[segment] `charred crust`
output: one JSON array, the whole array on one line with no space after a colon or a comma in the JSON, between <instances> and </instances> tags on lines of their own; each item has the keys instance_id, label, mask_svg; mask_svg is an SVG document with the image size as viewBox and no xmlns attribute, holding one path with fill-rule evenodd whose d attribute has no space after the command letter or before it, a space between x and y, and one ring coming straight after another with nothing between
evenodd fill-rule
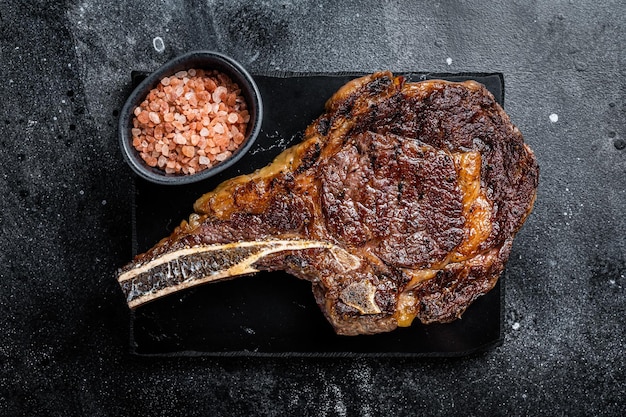
<instances>
[{"instance_id":1,"label":"charred crust","mask_svg":"<svg viewBox=\"0 0 626 417\"><path fill-rule=\"evenodd\" d=\"M280 179L277 177L275 177L271 179L269 183L269 187L270 191L276 191L277 187L278 189L281 184L282 186L282 178Z\"/></svg>"},{"instance_id":2,"label":"charred crust","mask_svg":"<svg viewBox=\"0 0 626 417\"><path fill-rule=\"evenodd\" d=\"M494 254L486 257L480 265L468 265L458 264L452 265L443 270L438 272L434 278L423 283L415 292L419 300L418 319L426 324L435 322L446 323L457 319L476 298L487 293L492 289L504 267L505 257Z\"/></svg>"},{"instance_id":3,"label":"charred crust","mask_svg":"<svg viewBox=\"0 0 626 417\"><path fill-rule=\"evenodd\" d=\"M327 135L330 129L331 123L328 114L324 114L318 118L315 126L317 131L320 135L325 136Z\"/></svg>"},{"instance_id":4,"label":"charred crust","mask_svg":"<svg viewBox=\"0 0 626 417\"><path fill-rule=\"evenodd\" d=\"M307 148L305 153L302 157L298 166L295 172L295 176L303 173L307 170L312 167L317 163L319 158L321 154L322 149L320 144L317 140L313 146Z\"/></svg>"},{"instance_id":5,"label":"charred crust","mask_svg":"<svg viewBox=\"0 0 626 417\"><path fill-rule=\"evenodd\" d=\"M272 234L292 232L300 232L305 225L309 223L310 219L310 215L306 206L300 197L289 191L274 194L269 203L267 208L260 216L261 227Z\"/></svg>"},{"instance_id":6,"label":"charred crust","mask_svg":"<svg viewBox=\"0 0 626 417\"><path fill-rule=\"evenodd\" d=\"M393 83L393 79L387 76L376 78L371 82L367 84L367 93L370 95L377 95L382 93L386 91Z\"/></svg>"},{"instance_id":7,"label":"charred crust","mask_svg":"<svg viewBox=\"0 0 626 417\"><path fill-rule=\"evenodd\" d=\"M346 98L338 107L334 115L333 119L337 119L339 118L346 119L350 119L351 113L356 101L356 99L359 97L355 94Z\"/></svg>"}]
</instances>

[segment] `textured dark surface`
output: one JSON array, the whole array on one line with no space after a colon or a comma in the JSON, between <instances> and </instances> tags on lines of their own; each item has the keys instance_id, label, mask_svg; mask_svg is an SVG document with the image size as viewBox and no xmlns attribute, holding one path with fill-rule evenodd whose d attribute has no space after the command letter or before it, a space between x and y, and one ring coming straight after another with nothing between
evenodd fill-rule
<instances>
[{"instance_id":1,"label":"textured dark surface","mask_svg":"<svg viewBox=\"0 0 626 417\"><path fill-rule=\"evenodd\" d=\"M106 416L111 415L521 415L620 415L626 407L626 371L624 361L626 254L624 209L626 205L625 36L623 25L626 7L621 1L451 2L265 2L246 1L126 2L0 2L1 135L0 140L0 381L0 415ZM128 353L128 312L113 272L128 260L130 249L130 170L122 161L116 137L117 114L128 91L129 70L151 70L172 56L201 48L215 49L237 58L253 72L280 71L503 71L507 88L506 109L536 153L542 171L536 208L517 238L506 273L505 340L500 348L474 357L452 360L346 359L136 358ZM153 38L163 39L164 51L157 52Z\"/></svg>"}]
</instances>

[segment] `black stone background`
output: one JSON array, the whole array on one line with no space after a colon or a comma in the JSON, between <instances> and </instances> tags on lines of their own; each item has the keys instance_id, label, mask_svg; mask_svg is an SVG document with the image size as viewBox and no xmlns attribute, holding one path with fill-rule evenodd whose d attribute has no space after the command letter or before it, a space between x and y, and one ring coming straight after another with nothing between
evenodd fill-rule
<instances>
[{"instance_id":1,"label":"black stone background","mask_svg":"<svg viewBox=\"0 0 626 417\"><path fill-rule=\"evenodd\" d=\"M0 3L0 311L0 415L6 416L339 415L621 415L626 410L624 357L626 262L626 146L624 54L626 5L620 1L460 1L456 2L324 1L157 1L111 2L69 1L6 1ZM437 72L503 72L506 85L506 109L538 156L542 177L535 210L518 236L506 271L504 339L502 346L485 353L458 359L343 358L141 358L129 354L129 313L113 275L116 268L128 261L131 248L131 172L122 160L116 137L117 114L128 92L130 70L152 70L170 58L193 49L215 49L238 59L252 72L428 71ZM161 36L166 49L156 52L152 38Z\"/></svg>"}]
</instances>

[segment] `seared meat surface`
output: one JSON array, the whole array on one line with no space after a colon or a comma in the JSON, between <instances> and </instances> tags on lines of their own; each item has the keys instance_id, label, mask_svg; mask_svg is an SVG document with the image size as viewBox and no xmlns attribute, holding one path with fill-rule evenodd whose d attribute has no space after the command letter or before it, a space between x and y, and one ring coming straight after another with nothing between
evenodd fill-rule
<instances>
[{"instance_id":1,"label":"seared meat surface","mask_svg":"<svg viewBox=\"0 0 626 417\"><path fill-rule=\"evenodd\" d=\"M270 165L253 173L228 180L196 201L193 214L170 235L119 271L118 279L131 308L165 295L195 285L254 273L260 270L283 270L311 282L317 303L338 334L351 335L383 332L410 325L416 317L423 323L448 322L459 317L476 298L492 289L505 266L515 235L532 209L538 182L538 167L533 153L492 95L478 82L452 83L438 80L412 83L383 71L351 81L334 94L326 104L326 111L307 128L302 142L279 155Z\"/></svg>"}]
</instances>

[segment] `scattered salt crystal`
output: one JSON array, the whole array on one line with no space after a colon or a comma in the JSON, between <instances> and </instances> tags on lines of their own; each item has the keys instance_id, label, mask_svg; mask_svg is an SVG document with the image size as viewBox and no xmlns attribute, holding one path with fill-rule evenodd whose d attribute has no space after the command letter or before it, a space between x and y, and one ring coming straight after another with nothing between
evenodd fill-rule
<instances>
[{"instance_id":1,"label":"scattered salt crystal","mask_svg":"<svg viewBox=\"0 0 626 417\"><path fill-rule=\"evenodd\" d=\"M156 51L159 52L159 53L164 51L165 47L163 40L161 37L157 36L158 37L153 38L153 46Z\"/></svg>"},{"instance_id":2,"label":"scattered salt crystal","mask_svg":"<svg viewBox=\"0 0 626 417\"><path fill-rule=\"evenodd\" d=\"M556 123L558 120L558 115L554 113L550 114L549 118L552 123Z\"/></svg>"},{"instance_id":3,"label":"scattered salt crystal","mask_svg":"<svg viewBox=\"0 0 626 417\"><path fill-rule=\"evenodd\" d=\"M514 324L513 322L512 329L514 330L518 330L520 327L520 323L516 322Z\"/></svg>"}]
</instances>

